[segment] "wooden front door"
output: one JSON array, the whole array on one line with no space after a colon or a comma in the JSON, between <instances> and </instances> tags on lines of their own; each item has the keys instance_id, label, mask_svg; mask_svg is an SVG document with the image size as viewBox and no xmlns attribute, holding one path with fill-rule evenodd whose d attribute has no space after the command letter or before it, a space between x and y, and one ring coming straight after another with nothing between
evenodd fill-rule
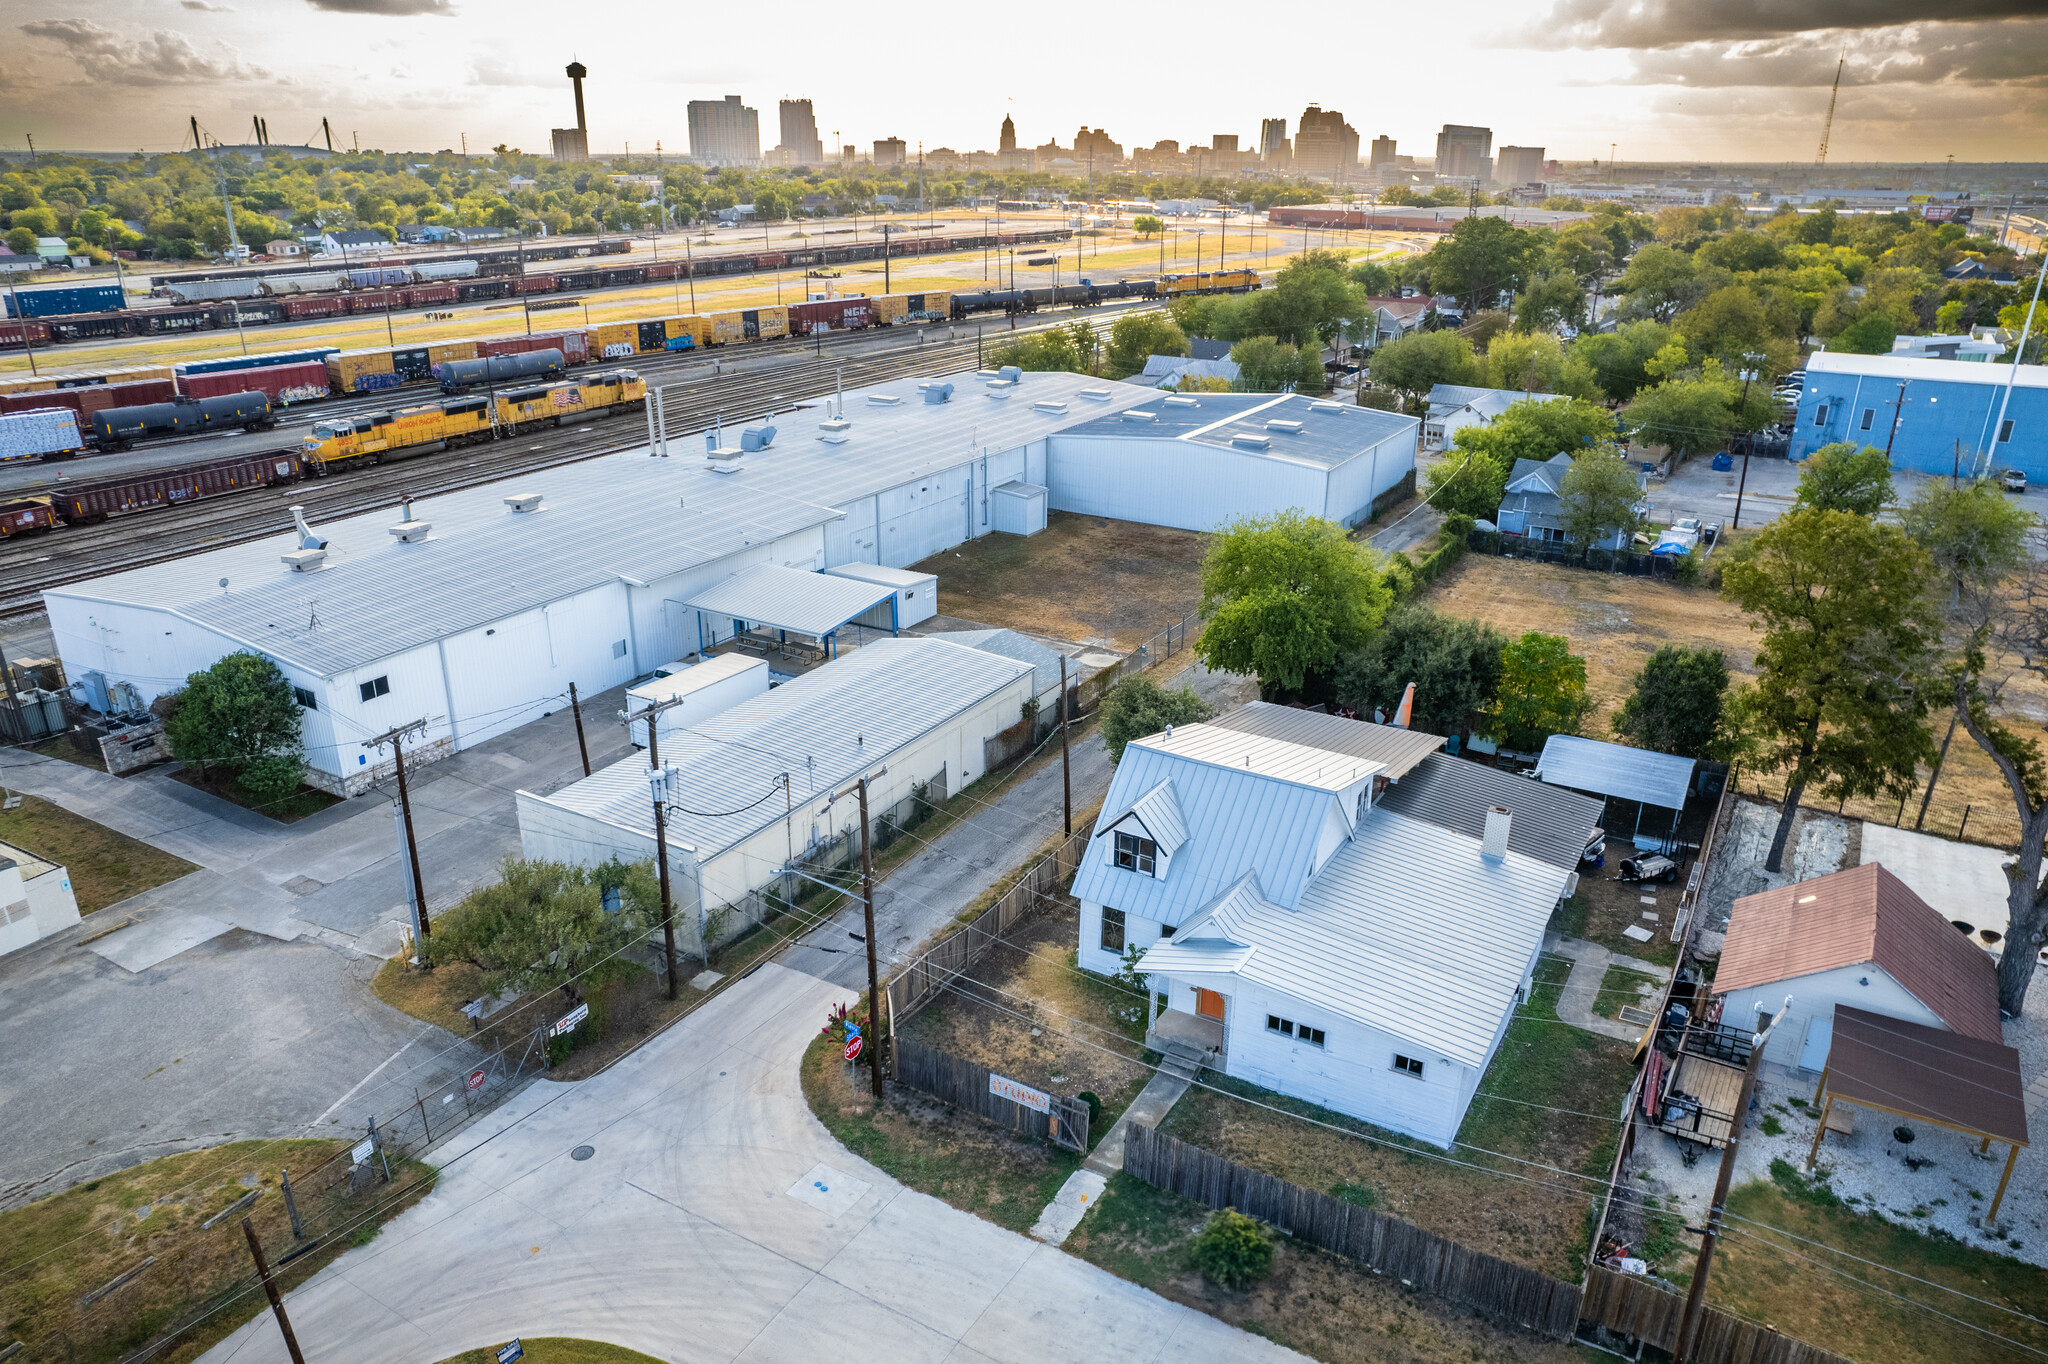
<instances>
[{"instance_id":1,"label":"wooden front door","mask_svg":"<svg viewBox=\"0 0 2048 1364\"><path fill-rule=\"evenodd\" d=\"M1225 1015L1225 999L1220 993L1197 987L1197 1015L1223 1022Z\"/></svg>"}]
</instances>

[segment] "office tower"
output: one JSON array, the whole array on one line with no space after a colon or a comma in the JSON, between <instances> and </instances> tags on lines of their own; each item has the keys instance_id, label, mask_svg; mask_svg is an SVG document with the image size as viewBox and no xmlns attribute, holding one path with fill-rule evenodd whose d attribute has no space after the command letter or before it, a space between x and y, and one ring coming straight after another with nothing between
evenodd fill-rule
<instances>
[{"instance_id":1,"label":"office tower","mask_svg":"<svg viewBox=\"0 0 2048 1364\"><path fill-rule=\"evenodd\" d=\"M1385 135L1380 135L1373 140L1370 146L1369 168L1376 171L1385 166L1392 166L1395 162L1397 145L1395 139Z\"/></svg>"},{"instance_id":2,"label":"office tower","mask_svg":"<svg viewBox=\"0 0 2048 1364\"><path fill-rule=\"evenodd\" d=\"M1335 182L1342 182L1356 170L1359 136L1338 111L1324 111L1312 103L1304 112L1298 124L1293 150L1293 162L1296 173L1327 176Z\"/></svg>"},{"instance_id":3,"label":"office tower","mask_svg":"<svg viewBox=\"0 0 2048 1364\"><path fill-rule=\"evenodd\" d=\"M1499 149L1494 178L1501 184L1512 186L1541 182L1544 178L1545 148L1504 146Z\"/></svg>"},{"instance_id":4,"label":"office tower","mask_svg":"<svg viewBox=\"0 0 2048 1364\"><path fill-rule=\"evenodd\" d=\"M728 95L722 101L692 100L686 106L692 158L699 164L717 167L755 167L761 163L758 110L744 106L740 95Z\"/></svg>"},{"instance_id":5,"label":"office tower","mask_svg":"<svg viewBox=\"0 0 2048 1364\"><path fill-rule=\"evenodd\" d=\"M812 101L808 99L783 99L779 106L780 136L779 149L791 153L797 165L818 167L824 165L824 151L815 120Z\"/></svg>"},{"instance_id":6,"label":"office tower","mask_svg":"<svg viewBox=\"0 0 2048 1364\"><path fill-rule=\"evenodd\" d=\"M1492 130L1484 127L1445 124L1437 139L1435 171L1439 177L1450 176L1470 177L1483 184L1492 178Z\"/></svg>"},{"instance_id":7,"label":"office tower","mask_svg":"<svg viewBox=\"0 0 2048 1364\"><path fill-rule=\"evenodd\" d=\"M1259 148L1261 160L1270 163L1288 161L1291 157L1291 147L1287 133L1287 120L1283 118L1269 118L1262 121Z\"/></svg>"},{"instance_id":8,"label":"office tower","mask_svg":"<svg viewBox=\"0 0 2048 1364\"><path fill-rule=\"evenodd\" d=\"M903 139L893 138L875 140L873 144L873 165L878 169L903 167L907 161L907 146Z\"/></svg>"}]
</instances>

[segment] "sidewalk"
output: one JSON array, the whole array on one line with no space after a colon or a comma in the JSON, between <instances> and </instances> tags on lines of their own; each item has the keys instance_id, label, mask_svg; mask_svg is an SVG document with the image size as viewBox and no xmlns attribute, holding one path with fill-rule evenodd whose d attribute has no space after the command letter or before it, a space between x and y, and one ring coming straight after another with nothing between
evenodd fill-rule
<instances>
[{"instance_id":1,"label":"sidewalk","mask_svg":"<svg viewBox=\"0 0 2048 1364\"><path fill-rule=\"evenodd\" d=\"M1601 1015L1597 1010L1601 985L1608 967L1618 966L1666 981L1669 977L1669 968L1617 953L1592 942L1546 933L1543 950L1572 958L1573 964L1557 1003L1557 1014L1565 1023L1633 1044L1642 1037L1645 1025L1632 1025Z\"/></svg>"}]
</instances>

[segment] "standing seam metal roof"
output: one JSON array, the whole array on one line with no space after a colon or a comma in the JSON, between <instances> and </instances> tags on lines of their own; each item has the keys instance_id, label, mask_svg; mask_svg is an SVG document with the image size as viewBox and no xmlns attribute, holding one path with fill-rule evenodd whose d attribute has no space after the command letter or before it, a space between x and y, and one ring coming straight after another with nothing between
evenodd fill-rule
<instances>
[{"instance_id":1,"label":"standing seam metal roof","mask_svg":"<svg viewBox=\"0 0 2048 1364\"><path fill-rule=\"evenodd\" d=\"M1696 760L1561 733L1548 738L1535 770L1542 781L1580 791L1589 791L1673 810L1682 809L1691 785Z\"/></svg>"},{"instance_id":2,"label":"standing seam metal roof","mask_svg":"<svg viewBox=\"0 0 2048 1364\"><path fill-rule=\"evenodd\" d=\"M684 606L708 615L744 620L752 624L818 637L832 633L847 622L894 597L897 587L849 577L764 564L744 569L695 594Z\"/></svg>"},{"instance_id":3,"label":"standing seam metal roof","mask_svg":"<svg viewBox=\"0 0 2048 1364\"><path fill-rule=\"evenodd\" d=\"M1487 813L1495 806L1507 807L1512 817L1508 849L1569 871L1575 870L1590 834L1600 820L1602 803L1571 791L1448 755L1433 754L1426 757L1379 800L1380 808L1472 838L1482 837Z\"/></svg>"},{"instance_id":4,"label":"standing seam metal roof","mask_svg":"<svg viewBox=\"0 0 2048 1364\"><path fill-rule=\"evenodd\" d=\"M1382 764L1389 779L1398 780L1446 741L1442 736L1255 700L1207 723L1217 727L1275 739Z\"/></svg>"}]
</instances>

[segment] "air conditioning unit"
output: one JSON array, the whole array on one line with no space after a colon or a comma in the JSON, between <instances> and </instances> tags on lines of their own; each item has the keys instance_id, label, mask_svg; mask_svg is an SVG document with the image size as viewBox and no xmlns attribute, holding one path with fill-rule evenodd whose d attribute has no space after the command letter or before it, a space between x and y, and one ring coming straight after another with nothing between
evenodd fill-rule
<instances>
[{"instance_id":1,"label":"air conditioning unit","mask_svg":"<svg viewBox=\"0 0 2048 1364\"><path fill-rule=\"evenodd\" d=\"M323 549L303 549L282 554L281 561L296 572L309 572L320 568L324 563L327 552Z\"/></svg>"},{"instance_id":2,"label":"air conditioning unit","mask_svg":"<svg viewBox=\"0 0 2048 1364\"><path fill-rule=\"evenodd\" d=\"M505 496L503 500L505 505L516 513L532 513L542 509L542 495L537 493L524 493Z\"/></svg>"},{"instance_id":3,"label":"air conditioning unit","mask_svg":"<svg viewBox=\"0 0 2048 1364\"><path fill-rule=\"evenodd\" d=\"M1304 423L1296 420L1282 419L1273 419L1265 423L1266 429L1284 434L1300 434L1304 428Z\"/></svg>"}]
</instances>

